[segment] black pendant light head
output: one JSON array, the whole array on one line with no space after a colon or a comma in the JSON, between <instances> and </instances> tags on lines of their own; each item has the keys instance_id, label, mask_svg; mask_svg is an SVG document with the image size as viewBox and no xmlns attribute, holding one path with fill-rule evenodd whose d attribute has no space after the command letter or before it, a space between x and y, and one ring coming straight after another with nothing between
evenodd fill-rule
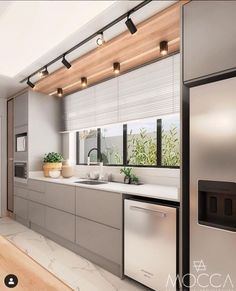
<instances>
[{"instance_id":1,"label":"black pendant light head","mask_svg":"<svg viewBox=\"0 0 236 291\"><path fill-rule=\"evenodd\" d=\"M128 17L125 23L131 34L133 34L137 32L137 29L131 18L130 18L128 14Z\"/></svg>"},{"instance_id":2,"label":"black pendant light head","mask_svg":"<svg viewBox=\"0 0 236 291\"><path fill-rule=\"evenodd\" d=\"M62 97L63 95L63 89L61 88L57 88L57 93L58 97Z\"/></svg>"},{"instance_id":3,"label":"black pendant light head","mask_svg":"<svg viewBox=\"0 0 236 291\"><path fill-rule=\"evenodd\" d=\"M71 65L67 60L66 61L65 54L62 59L62 62L64 66L68 69L72 66Z\"/></svg>"},{"instance_id":4,"label":"black pendant light head","mask_svg":"<svg viewBox=\"0 0 236 291\"><path fill-rule=\"evenodd\" d=\"M120 63L119 62L115 62L114 64L113 62L113 71L115 74L119 74L120 72Z\"/></svg>"},{"instance_id":5,"label":"black pendant light head","mask_svg":"<svg viewBox=\"0 0 236 291\"><path fill-rule=\"evenodd\" d=\"M48 75L49 73L46 65L45 68L41 71L39 72L39 76L42 77L44 77Z\"/></svg>"},{"instance_id":6,"label":"black pendant light head","mask_svg":"<svg viewBox=\"0 0 236 291\"><path fill-rule=\"evenodd\" d=\"M161 41L160 44L160 53L163 57L164 56L168 54L168 42L166 41Z\"/></svg>"},{"instance_id":7,"label":"black pendant light head","mask_svg":"<svg viewBox=\"0 0 236 291\"><path fill-rule=\"evenodd\" d=\"M87 78L86 77L82 77L81 79L81 83L82 87L87 87Z\"/></svg>"},{"instance_id":8,"label":"black pendant light head","mask_svg":"<svg viewBox=\"0 0 236 291\"><path fill-rule=\"evenodd\" d=\"M36 87L35 86L35 84L33 84L30 80L30 78L28 78L27 83L27 85L31 87L32 88Z\"/></svg>"}]
</instances>

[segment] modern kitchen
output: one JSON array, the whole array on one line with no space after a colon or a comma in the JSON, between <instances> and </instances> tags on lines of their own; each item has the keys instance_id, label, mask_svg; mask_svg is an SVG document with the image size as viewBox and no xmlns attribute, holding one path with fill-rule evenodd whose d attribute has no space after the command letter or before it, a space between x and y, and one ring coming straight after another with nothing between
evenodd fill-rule
<instances>
[{"instance_id":1,"label":"modern kitchen","mask_svg":"<svg viewBox=\"0 0 236 291\"><path fill-rule=\"evenodd\" d=\"M235 179L236 159L236 96L236 28L235 23L236 1L159 1L145 0L141 1L0 1L0 33L2 37L0 79L0 290L11 288L21 291L59 290L98 291L174 291L236 291L236 183Z\"/></svg>"}]
</instances>

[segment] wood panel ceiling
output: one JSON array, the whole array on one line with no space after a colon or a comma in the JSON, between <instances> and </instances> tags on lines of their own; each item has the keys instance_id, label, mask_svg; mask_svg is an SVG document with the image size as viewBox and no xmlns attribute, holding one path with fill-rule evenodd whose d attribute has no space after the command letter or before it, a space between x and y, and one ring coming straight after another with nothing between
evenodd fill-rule
<instances>
[{"instance_id":1,"label":"wood panel ceiling","mask_svg":"<svg viewBox=\"0 0 236 291\"><path fill-rule=\"evenodd\" d=\"M64 66L36 83L34 90L50 95L57 95L57 88L63 88L64 96L82 89L80 77L87 77L88 83L88 87L109 78L115 77L113 70L113 62L119 62L121 66L121 73L122 73L149 62L157 59L161 57L159 50L159 43L164 40L168 41L169 50L169 54L179 51L180 47L180 8L186 1L180 1L137 25L138 31L132 36L128 30L102 45L89 52L72 62L72 67L67 70Z\"/></svg>"}]
</instances>

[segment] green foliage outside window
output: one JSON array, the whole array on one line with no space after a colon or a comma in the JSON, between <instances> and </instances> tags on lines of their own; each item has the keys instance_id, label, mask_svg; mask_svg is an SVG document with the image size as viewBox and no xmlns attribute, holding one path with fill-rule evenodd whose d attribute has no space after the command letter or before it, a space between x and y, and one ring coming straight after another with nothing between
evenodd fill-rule
<instances>
[{"instance_id":1,"label":"green foliage outside window","mask_svg":"<svg viewBox=\"0 0 236 291\"><path fill-rule=\"evenodd\" d=\"M179 133L177 127L173 125L171 125L170 129L166 131L162 130L162 165L165 166L179 166L180 164L180 148Z\"/></svg>"}]
</instances>

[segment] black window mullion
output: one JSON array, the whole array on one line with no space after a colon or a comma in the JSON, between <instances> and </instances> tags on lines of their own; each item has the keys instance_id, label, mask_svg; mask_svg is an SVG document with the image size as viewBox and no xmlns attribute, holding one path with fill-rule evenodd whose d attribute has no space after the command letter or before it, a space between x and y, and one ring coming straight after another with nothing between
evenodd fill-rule
<instances>
[{"instance_id":1,"label":"black window mullion","mask_svg":"<svg viewBox=\"0 0 236 291\"><path fill-rule=\"evenodd\" d=\"M162 165L162 119L157 119L157 167L161 167Z\"/></svg>"},{"instance_id":2,"label":"black window mullion","mask_svg":"<svg viewBox=\"0 0 236 291\"><path fill-rule=\"evenodd\" d=\"M76 132L76 164L79 165L79 151L80 145L79 136L79 132Z\"/></svg>"},{"instance_id":3,"label":"black window mullion","mask_svg":"<svg viewBox=\"0 0 236 291\"><path fill-rule=\"evenodd\" d=\"M126 166L128 162L127 161L127 124L124 124L123 127L123 165Z\"/></svg>"},{"instance_id":4,"label":"black window mullion","mask_svg":"<svg viewBox=\"0 0 236 291\"><path fill-rule=\"evenodd\" d=\"M97 161L100 162L101 152L101 130L99 127L97 130L97 150L98 148L97 155Z\"/></svg>"}]
</instances>

